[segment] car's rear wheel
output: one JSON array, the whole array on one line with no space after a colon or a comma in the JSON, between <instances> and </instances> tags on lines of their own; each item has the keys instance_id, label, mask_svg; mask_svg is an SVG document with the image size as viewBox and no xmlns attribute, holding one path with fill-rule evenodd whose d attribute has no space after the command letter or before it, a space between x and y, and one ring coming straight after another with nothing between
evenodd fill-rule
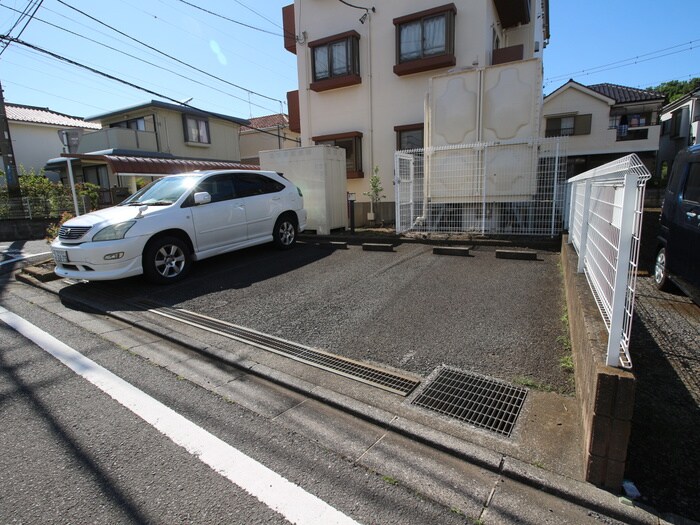
<instances>
[{"instance_id":1,"label":"car's rear wheel","mask_svg":"<svg viewBox=\"0 0 700 525\"><path fill-rule=\"evenodd\" d=\"M189 273L192 262L189 248L185 242L177 237L165 236L153 239L146 247L143 254L143 265L144 273L149 280L159 284L165 284L175 282L181 280Z\"/></svg>"},{"instance_id":2,"label":"car's rear wheel","mask_svg":"<svg viewBox=\"0 0 700 525\"><path fill-rule=\"evenodd\" d=\"M273 232L273 238L275 246L280 249L289 249L293 247L296 241L297 231L296 223L290 214L285 214L278 218L275 224Z\"/></svg>"},{"instance_id":3,"label":"car's rear wheel","mask_svg":"<svg viewBox=\"0 0 700 525\"><path fill-rule=\"evenodd\" d=\"M669 291L671 287L671 284L668 277L667 260L665 247L661 247L657 252L654 270L654 282L656 287L660 290L665 291Z\"/></svg>"}]
</instances>

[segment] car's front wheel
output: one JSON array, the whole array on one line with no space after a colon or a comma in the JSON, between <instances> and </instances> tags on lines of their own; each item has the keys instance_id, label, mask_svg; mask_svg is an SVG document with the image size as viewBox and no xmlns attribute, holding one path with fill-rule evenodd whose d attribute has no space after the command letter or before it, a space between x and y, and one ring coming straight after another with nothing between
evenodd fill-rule
<instances>
[{"instance_id":1,"label":"car's front wheel","mask_svg":"<svg viewBox=\"0 0 700 525\"><path fill-rule=\"evenodd\" d=\"M659 290L668 291L671 287L668 277L667 260L665 247L660 247L656 255L654 271L654 284Z\"/></svg>"},{"instance_id":2,"label":"car's front wheel","mask_svg":"<svg viewBox=\"0 0 700 525\"><path fill-rule=\"evenodd\" d=\"M165 284L175 282L181 280L189 273L192 262L189 248L185 242L177 237L165 236L163 237L158 237L149 242L144 250L143 257L143 265L144 273L149 280L159 284Z\"/></svg>"},{"instance_id":3,"label":"car's front wheel","mask_svg":"<svg viewBox=\"0 0 700 525\"><path fill-rule=\"evenodd\" d=\"M296 241L297 229L296 223L291 216L287 214L278 218L275 224L273 232L273 238L275 246L280 249L289 249L293 247Z\"/></svg>"}]
</instances>

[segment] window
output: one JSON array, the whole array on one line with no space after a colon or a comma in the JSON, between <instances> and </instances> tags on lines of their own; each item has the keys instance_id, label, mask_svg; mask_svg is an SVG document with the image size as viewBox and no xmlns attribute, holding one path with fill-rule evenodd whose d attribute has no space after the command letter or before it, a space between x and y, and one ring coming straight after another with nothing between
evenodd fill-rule
<instances>
[{"instance_id":1,"label":"window","mask_svg":"<svg viewBox=\"0 0 700 525\"><path fill-rule=\"evenodd\" d=\"M130 129L138 131L145 131L146 127L144 117L140 117L116 123L110 124L110 128L123 128Z\"/></svg>"},{"instance_id":2,"label":"window","mask_svg":"<svg viewBox=\"0 0 700 525\"><path fill-rule=\"evenodd\" d=\"M340 134L319 136L311 138L318 145L328 145L341 147L345 150L346 158L347 178L363 178L364 174L362 170L362 158L361 154L362 132L349 132Z\"/></svg>"},{"instance_id":3,"label":"window","mask_svg":"<svg viewBox=\"0 0 700 525\"><path fill-rule=\"evenodd\" d=\"M237 196L242 197L246 197L279 192L284 189L284 185L280 183L262 175L254 173L239 173L234 176L234 182Z\"/></svg>"},{"instance_id":4,"label":"window","mask_svg":"<svg viewBox=\"0 0 700 525\"><path fill-rule=\"evenodd\" d=\"M585 114L583 115L573 115L557 117L550 117L546 118L546 126L545 137L565 136L580 135L586 135L591 133L591 124L592 114Z\"/></svg>"},{"instance_id":5,"label":"window","mask_svg":"<svg viewBox=\"0 0 700 525\"><path fill-rule=\"evenodd\" d=\"M233 199L236 195L231 175L227 174L223 174L210 177L200 183L195 191L200 192L207 192L210 194L212 203Z\"/></svg>"},{"instance_id":6,"label":"window","mask_svg":"<svg viewBox=\"0 0 700 525\"><path fill-rule=\"evenodd\" d=\"M317 92L361 83L359 60L359 41L360 35L355 30L308 43L311 54L313 81L310 85L310 89Z\"/></svg>"},{"instance_id":7,"label":"window","mask_svg":"<svg viewBox=\"0 0 700 525\"><path fill-rule=\"evenodd\" d=\"M210 144L209 128L207 119L188 115L183 115L183 120L185 135L185 142L205 144Z\"/></svg>"},{"instance_id":8,"label":"window","mask_svg":"<svg viewBox=\"0 0 700 525\"><path fill-rule=\"evenodd\" d=\"M424 147L423 136L424 127L422 123L413 125L395 126L394 131L396 132L397 144L397 151L406 150L418 149Z\"/></svg>"},{"instance_id":9,"label":"window","mask_svg":"<svg viewBox=\"0 0 700 525\"><path fill-rule=\"evenodd\" d=\"M693 162L695 163L690 163L688 176L686 182L683 197L685 201L700 202L700 162Z\"/></svg>"},{"instance_id":10,"label":"window","mask_svg":"<svg viewBox=\"0 0 700 525\"><path fill-rule=\"evenodd\" d=\"M454 19L456 12L455 4L446 5L394 19L393 22L396 27L396 64L393 72L399 76L453 66L457 63L454 53L455 25Z\"/></svg>"}]
</instances>

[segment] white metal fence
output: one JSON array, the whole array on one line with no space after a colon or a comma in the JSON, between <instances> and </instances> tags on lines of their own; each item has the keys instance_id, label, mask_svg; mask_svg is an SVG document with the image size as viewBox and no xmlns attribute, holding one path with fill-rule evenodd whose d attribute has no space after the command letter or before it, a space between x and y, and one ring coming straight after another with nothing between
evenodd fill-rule
<instances>
[{"instance_id":1,"label":"white metal fence","mask_svg":"<svg viewBox=\"0 0 700 525\"><path fill-rule=\"evenodd\" d=\"M645 186L651 175L636 154L632 154L570 179L569 239L578 253L578 271L585 274L609 333L607 349L607 364L611 366L631 368L629 345L634 307L634 300L640 241Z\"/></svg>"},{"instance_id":2,"label":"white metal fence","mask_svg":"<svg viewBox=\"0 0 700 525\"><path fill-rule=\"evenodd\" d=\"M561 232L565 197L566 159L565 142L557 138L514 142L480 143L402 151L395 153L396 231L402 233L410 230L429 232L466 232L495 235L521 235L554 236Z\"/></svg>"}]
</instances>

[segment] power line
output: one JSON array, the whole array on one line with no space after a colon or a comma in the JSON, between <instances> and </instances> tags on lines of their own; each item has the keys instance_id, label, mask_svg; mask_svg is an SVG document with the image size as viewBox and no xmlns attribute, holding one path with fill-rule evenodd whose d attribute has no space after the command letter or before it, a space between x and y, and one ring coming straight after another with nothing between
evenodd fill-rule
<instances>
[{"instance_id":1,"label":"power line","mask_svg":"<svg viewBox=\"0 0 700 525\"><path fill-rule=\"evenodd\" d=\"M260 28L232 19L226 16L220 14L201 7L185 0L177 0L182 3L199 10L211 15L228 21L251 29L269 34L275 36L283 37L285 35L278 33L276 33Z\"/></svg>"},{"instance_id":2,"label":"power line","mask_svg":"<svg viewBox=\"0 0 700 525\"><path fill-rule=\"evenodd\" d=\"M0 39L7 42L12 42L47 55L56 59L86 70L109 79L166 100L204 114L218 118L226 117L224 115L218 114L207 110L201 109L186 103L136 84L101 71L40 47L7 35L0 35ZM244 125L247 127L268 135L280 138L285 138L278 134L269 132L260 128L256 128L250 125ZM289 139L299 143L300 141L293 139Z\"/></svg>"},{"instance_id":3,"label":"power line","mask_svg":"<svg viewBox=\"0 0 700 525\"><path fill-rule=\"evenodd\" d=\"M37 17L35 17L36 20L50 26L96 44L126 56L167 72L194 83L208 88L233 98L264 110L273 112L277 111L252 102L248 99L242 98L205 83L186 76L173 70L126 52L104 43L52 23ZM10 7L2 5L1 7L15 11L18 11Z\"/></svg>"},{"instance_id":4,"label":"power line","mask_svg":"<svg viewBox=\"0 0 700 525\"><path fill-rule=\"evenodd\" d=\"M242 2L238 0L234 0L236 3L252 12L267 21L284 31L284 28L274 21L270 19L246 5Z\"/></svg>"},{"instance_id":5,"label":"power line","mask_svg":"<svg viewBox=\"0 0 700 525\"><path fill-rule=\"evenodd\" d=\"M640 63L649 61L692 50L694 44L700 42L700 38L689 42L679 44L647 53L633 57L620 60L606 64L585 69L572 73L557 75L544 80L546 85L558 80L572 78L575 76L585 76L615 69L626 67ZM686 47L688 48L665 53L664 52L676 49L680 47Z\"/></svg>"},{"instance_id":6,"label":"power line","mask_svg":"<svg viewBox=\"0 0 700 525\"><path fill-rule=\"evenodd\" d=\"M28 12L31 8L33 3L36 6L24 25L17 35L18 39L20 37L31 21L34 17L44 0L30 0L29 4L25 8L20 14L17 20L13 25L8 32L9 35L19 24L23 18L27 17ZM3 54L9 45L7 42L0 52L0 56Z\"/></svg>"},{"instance_id":7,"label":"power line","mask_svg":"<svg viewBox=\"0 0 700 525\"><path fill-rule=\"evenodd\" d=\"M61 0L56 0L61 4L106 27L129 39L138 43L143 46L196 71L246 92L266 99L284 104L283 101L262 94L248 89L205 71L173 56L166 53L150 45L115 28L79 9L72 6Z\"/></svg>"}]
</instances>

